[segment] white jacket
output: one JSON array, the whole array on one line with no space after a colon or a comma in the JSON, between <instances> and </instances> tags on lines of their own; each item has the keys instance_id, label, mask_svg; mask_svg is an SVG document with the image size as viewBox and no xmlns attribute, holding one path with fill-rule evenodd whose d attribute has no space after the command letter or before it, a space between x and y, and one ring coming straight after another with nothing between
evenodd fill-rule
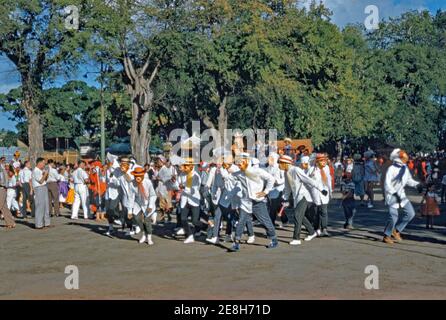
<instances>
[{"instance_id":1,"label":"white jacket","mask_svg":"<svg viewBox=\"0 0 446 320\"><path fill-rule=\"evenodd\" d=\"M263 192L267 194L272 190L275 181L274 177L262 169L254 167L249 167L245 172L241 171L235 172L234 176L237 182L235 187L232 192L237 194L240 199L240 208L249 213L252 213L252 201L261 202L266 202L266 197L257 197L256 193Z\"/></svg>"},{"instance_id":2,"label":"white jacket","mask_svg":"<svg viewBox=\"0 0 446 320\"><path fill-rule=\"evenodd\" d=\"M314 180L309 177L302 168L292 166L285 174L285 187L283 195L283 198L286 202L292 194L293 197L294 207L297 207L298 203L304 198L311 203L312 199L309 189L323 190L320 185Z\"/></svg>"},{"instance_id":3,"label":"white jacket","mask_svg":"<svg viewBox=\"0 0 446 320\"><path fill-rule=\"evenodd\" d=\"M232 192L235 187L237 182L235 178L232 173L238 172L239 168L235 165L231 165L231 167L227 170L223 168L217 169L213 183L211 188L212 198L214 204L219 204L228 209L230 205L232 209L237 209L240 205L240 201L237 195Z\"/></svg>"},{"instance_id":4,"label":"white jacket","mask_svg":"<svg viewBox=\"0 0 446 320\"><path fill-rule=\"evenodd\" d=\"M142 182L144 188L145 194L145 198L139 189L135 180L131 185L132 191L136 197L132 198L133 202L130 206L132 208L129 212L137 216L141 211L146 216L152 216L156 211L156 201L157 197L152 183L149 178L145 178ZM150 214L146 214L147 209L152 209Z\"/></svg>"},{"instance_id":5,"label":"white jacket","mask_svg":"<svg viewBox=\"0 0 446 320\"><path fill-rule=\"evenodd\" d=\"M321 188L311 188L311 194L312 200L315 205L324 205L328 204L332 196L332 181L329 167L326 165L323 169L327 178L327 182L326 186L323 182L320 169L317 167L312 167L309 171L309 177L316 181L317 185ZM323 190L327 190L328 194L324 196L321 192Z\"/></svg>"},{"instance_id":6,"label":"white jacket","mask_svg":"<svg viewBox=\"0 0 446 320\"><path fill-rule=\"evenodd\" d=\"M181 191L180 208L184 208L188 204L191 206L196 207L200 206L201 195L200 193L201 179L199 174L194 170L192 180L192 187L188 188L186 183L187 181L187 175L183 173L180 174L174 185L175 188L178 188L181 183L185 188Z\"/></svg>"},{"instance_id":7,"label":"white jacket","mask_svg":"<svg viewBox=\"0 0 446 320\"><path fill-rule=\"evenodd\" d=\"M413 179L409 169L407 166L402 164L403 163L394 162L394 164L389 167L386 174L384 187L385 191L385 198L386 204L394 208L398 208L399 206L397 199L393 194L397 193L401 200L401 206L405 206L409 201L405 193L405 186L407 185L411 187L417 187L419 183ZM400 171L401 168L397 166L403 166L406 168L401 180L397 180L395 179Z\"/></svg>"},{"instance_id":8,"label":"white jacket","mask_svg":"<svg viewBox=\"0 0 446 320\"><path fill-rule=\"evenodd\" d=\"M282 170L277 166L268 166L265 170L274 177L275 180L274 187L270 192L268 196L269 196L270 199L277 199L280 195L280 193L284 190L285 186L285 172Z\"/></svg>"}]
</instances>

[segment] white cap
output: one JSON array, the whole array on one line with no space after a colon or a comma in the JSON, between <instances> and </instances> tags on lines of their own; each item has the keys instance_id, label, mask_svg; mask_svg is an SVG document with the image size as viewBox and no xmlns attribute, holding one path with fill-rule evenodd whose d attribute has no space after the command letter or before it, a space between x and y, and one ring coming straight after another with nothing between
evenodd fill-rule
<instances>
[{"instance_id":1,"label":"white cap","mask_svg":"<svg viewBox=\"0 0 446 320\"><path fill-rule=\"evenodd\" d=\"M300 159L300 163L303 164L309 164L310 160L310 157L308 156L302 156Z\"/></svg>"},{"instance_id":2,"label":"white cap","mask_svg":"<svg viewBox=\"0 0 446 320\"><path fill-rule=\"evenodd\" d=\"M400 155L401 149L397 148L398 149L394 149L390 155L390 160L392 161L396 160L400 158Z\"/></svg>"}]
</instances>

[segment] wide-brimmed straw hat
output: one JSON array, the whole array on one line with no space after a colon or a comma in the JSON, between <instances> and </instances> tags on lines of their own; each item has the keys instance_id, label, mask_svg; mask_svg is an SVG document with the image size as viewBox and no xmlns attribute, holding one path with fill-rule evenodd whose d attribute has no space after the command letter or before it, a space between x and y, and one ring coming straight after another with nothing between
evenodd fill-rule
<instances>
[{"instance_id":1,"label":"wide-brimmed straw hat","mask_svg":"<svg viewBox=\"0 0 446 320\"><path fill-rule=\"evenodd\" d=\"M290 156L284 155L283 155L279 158L278 162L280 163L293 164L293 160Z\"/></svg>"},{"instance_id":2,"label":"wide-brimmed straw hat","mask_svg":"<svg viewBox=\"0 0 446 320\"><path fill-rule=\"evenodd\" d=\"M144 177L144 176L146 172L144 168L140 167L136 167L131 173L133 176L138 177L138 176L140 177Z\"/></svg>"}]
</instances>

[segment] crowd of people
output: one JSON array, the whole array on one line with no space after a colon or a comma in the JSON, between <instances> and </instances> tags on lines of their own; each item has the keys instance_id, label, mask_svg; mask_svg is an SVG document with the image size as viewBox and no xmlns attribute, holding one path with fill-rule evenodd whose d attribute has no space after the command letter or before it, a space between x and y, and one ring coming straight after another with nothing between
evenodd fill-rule
<instances>
[{"instance_id":1,"label":"crowd of people","mask_svg":"<svg viewBox=\"0 0 446 320\"><path fill-rule=\"evenodd\" d=\"M206 236L206 242L216 245L219 241L232 242L232 251L239 251L243 236L247 233L247 244L255 243L254 225L263 226L270 241L268 248L278 247L276 229L289 225L294 226L293 237L289 244L293 246L302 245L301 232L303 225L307 232L304 242L308 242L317 237L329 237L328 226L328 210L335 188L340 188L345 218L344 230L353 230L354 218L359 198L359 205L372 209L375 204L375 186L381 184L386 205L390 208L382 241L389 244L403 240L401 234L416 213L405 191L406 185L424 193L420 214L426 216L426 228L433 228L433 217L440 215L440 203L446 203L446 174L440 166L440 159L411 158L404 150L396 149L388 156L377 157L372 150L350 157L330 159L326 153L311 153L305 147L292 150L287 143L282 150L268 154L266 164L262 164L252 153L214 150L214 161L198 163L189 157L182 158L180 163L174 165L169 159L159 156L151 163L140 166L133 157L118 157L108 154L106 163L96 160L87 161L82 160L75 164L62 164L40 158L33 164L20 160L20 153L16 152L12 161L8 164L5 158L0 158L0 212L7 228L15 228L15 219L34 219L35 229L40 230L52 227L51 218L60 216L63 206L71 210L71 219L78 220L80 208L84 219L95 219L99 223L108 223L106 235L112 237L121 229L129 236L140 235L139 243L154 244L152 233L154 224L162 225L176 218L175 237L184 237L184 244L190 244L202 236ZM399 208L404 212L399 220ZM219 237L223 229L226 236Z\"/></svg>"}]
</instances>

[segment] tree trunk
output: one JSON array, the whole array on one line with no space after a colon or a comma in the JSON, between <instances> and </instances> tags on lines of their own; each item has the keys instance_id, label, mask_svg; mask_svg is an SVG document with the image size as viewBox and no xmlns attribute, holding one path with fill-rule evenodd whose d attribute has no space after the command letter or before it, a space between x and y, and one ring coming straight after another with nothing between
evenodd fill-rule
<instances>
[{"instance_id":1,"label":"tree trunk","mask_svg":"<svg viewBox=\"0 0 446 320\"><path fill-rule=\"evenodd\" d=\"M145 110L139 107L137 103L133 102L132 105L132 115L131 138L131 143L132 153L136 158L137 162L142 165L143 165L149 161L149 157L148 150L150 144L151 136L149 126L149 122L151 113L151 109Z\"/></svg>"},{"instance_id":2,"label":"tree trunk","mask_svg":"<svg viewBox=\"0 0 446 320\"><path fill-rule=\"evenodd\" d=\"M219 108L218 126L218 130L223 138L224 135L224 130L227 129L227 108L226 110L227 102L227 96L225 95L220 103Z\"/></svg>"},{"instance_id":3,"label":"tree trunk","mask_svg":"<svg viewBox=\"0 0 446 320\"><path fill-rule=\"evenodd\" d=\"M42 156L44 150L43 143L43 130L40 115L36 109L37 99L34 99L36 91L31 88L26 84L22 86L22 96L23 98L22 103L28 122L28 144L29 148L28 153L28 157L33 167L34 166L38 157Z\"/></svg>"},{"instance_id":4,"label":"tree trunk","mask_svg":"<svg viewBox=\"0 0 446 320\"><path fill-rule=\"evenodd\" d=\"M343 149L342 146L343 148L343 144L341 140L339 140L335 143L337 144L336 147L337 150L336 150L338 154L338 158L339 156L342 160Z\"/></svg>"}]
</instances>

